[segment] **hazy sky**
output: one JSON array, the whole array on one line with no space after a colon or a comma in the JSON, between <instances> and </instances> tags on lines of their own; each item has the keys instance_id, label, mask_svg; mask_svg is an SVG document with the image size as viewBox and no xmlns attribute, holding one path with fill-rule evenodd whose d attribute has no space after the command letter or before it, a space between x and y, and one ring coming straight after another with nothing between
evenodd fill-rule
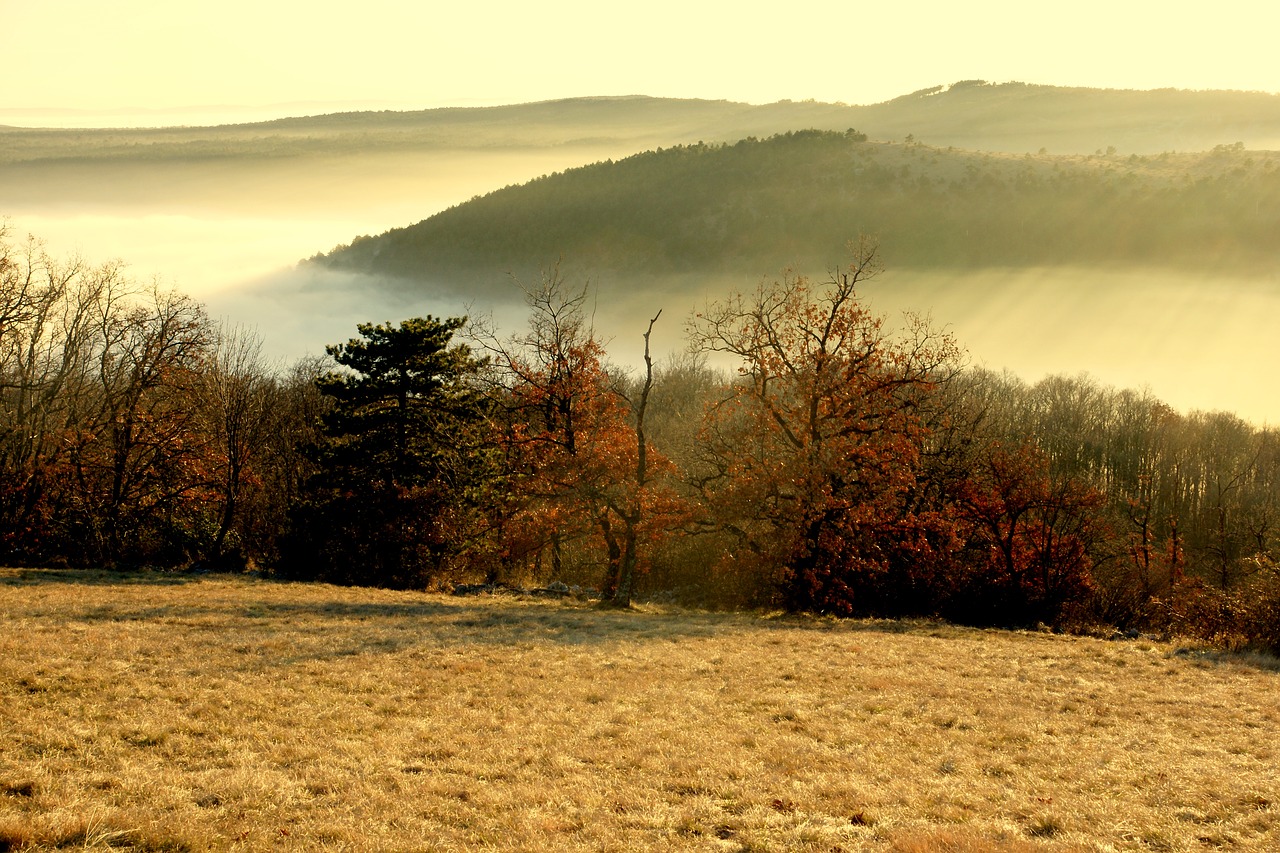
<instances>
[{"instance_id":1,"label":"hazy sky","mask_svg":"<svg viewBox=\"0 0 1280 853\"><path fill-rule=\"evenodd\" d=\"M767 6L663 0L617 6L576 0L459 2L235 0L199 4L157 0L0 0L4 68L0 83L0 122L27 124L22 113L41 109L124 110L135 119L141 110L230 105L316 112L367 105L399 109L446 105L512 103L580 95L627 94L730 99L756 103L805 98L863 104L878 102L928 86L968 79L1124 88L1229 88L1280 92L1280 63L1275 62L1274 38L1280 30L1280 3L1260 0L1228 0L1191 7L1145 0L1083 0L1060 2L923 0L913 3L796 0Z\"/></svg>"}]
</instances>

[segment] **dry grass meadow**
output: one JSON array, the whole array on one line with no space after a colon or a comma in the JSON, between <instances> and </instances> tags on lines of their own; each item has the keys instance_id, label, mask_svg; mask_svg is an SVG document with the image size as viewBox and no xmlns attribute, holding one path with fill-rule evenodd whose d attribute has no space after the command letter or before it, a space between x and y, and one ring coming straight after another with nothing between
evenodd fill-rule
<instances>
[{"instance_id":1,"label":"dry grass meadow","mask_svg":"<svg viewBox=\"0 0 1280 853\"><path fill-rule=\"evenodd\" d=\"M970 630L947 626L705 613L653 608L605 613L585 604L281 584L254 579L0 570L0 683L4 712L0 743L0 850L506 850L941 851L1280 850L1280 673L1269 659L1217 655L1177 644Z\"/></svg>"}]
</instances>

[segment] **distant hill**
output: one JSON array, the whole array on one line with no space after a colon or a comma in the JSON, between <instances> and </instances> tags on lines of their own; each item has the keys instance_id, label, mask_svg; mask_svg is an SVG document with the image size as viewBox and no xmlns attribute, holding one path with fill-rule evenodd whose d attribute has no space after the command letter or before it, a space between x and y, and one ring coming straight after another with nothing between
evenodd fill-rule
<instances>
[{"instance_id":1,"label":"distant hill","mask_svg":"<svg viewBox=\"0 0 1280 853\"><path fill-rule=\"evenodd\" d=\"M840 262L847 241L860 233L878 234L886 261L894 268L962 269L1056 265L1156 266L1275 275L1280 269L1280 152L1253 152L1234 144L1197 154L1055 156L982 153L903 143L875 143L858 134L811 130L728 144L680 146L574 169L490 193L413 225L357 240L313 261L322 266L439 287L441 281L460 291L504 287L507 271L526 277L563 256L582 268L613 277L698 273L767 274L789 265L820 271Z\"/></svg>"},{"instance_id":2,"label":"distant hill","mask_svg":"<svg viewBox=\"0 0 1280 853\"><path fill-rule=\"evenodd\" d=\"M1266 93L1168 90L1146 91L1090 89L967 81L920 91L876 105L856 106L808 101L753 105L724 101L667 99L638 96L581 98L500 107L436 109L410 112L356 112L228 126L133 129L39 129L0 127L0 167L68 162L127 163L245 158L273 159L470 148L619 144L632 152L679 144L726 142L803 128L841 130L856 126L875 140L901 141L909 134L917 141L937 146L1009 152L1091 153L1113 147L1122 154L1204 150L1240 141L1250 148L1280 148L1280 96Z\"/></svg>"},{"instance_id":3,"label":"distant hill","mask_svg":"<svg viewBox=\"0 0 1280 853\"><path fill-rule=\"evenodd\" d=\"M1045 151L1060 154L1105 153L1110 147L1123 154L1203 151L1241 141L1249 149L1280 149L1280 95L1256 92L1069 88L1015 83L991 84L979 80L929 88L880 104L863 107L854 125L869 132L873 139L902 140L908 134L925 143L979 150L1018 153Z\"/></svg>"}]
</instances>

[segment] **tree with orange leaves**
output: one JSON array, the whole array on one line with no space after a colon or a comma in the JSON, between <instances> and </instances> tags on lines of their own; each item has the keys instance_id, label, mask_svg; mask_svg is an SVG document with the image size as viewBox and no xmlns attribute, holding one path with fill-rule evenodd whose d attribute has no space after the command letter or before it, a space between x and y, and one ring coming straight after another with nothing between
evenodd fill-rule
<instances>
[{"instance_id":1,"label":"tree with orange leaves","mask_svg":"<svg viewBox=\"0 0 1280 853\"><path fill-rule=\"evenodd\" d=\"M695 345L703 351L726 354L738 360L738 377L729 396L710 412L704 433L707 469L698 481L716 525L733 533L739 545L728 557L779 568L774 580L790 607L840 613L894 613L916 593L931 589L930 573L958 548L952 519L913 500L921 485L918 476L926 431L923 413L935 388L959 372L960 351L953 339L910 317L904 333L893 337L857 297L857 287L880 272L875 244L864 239L852 247L852 261L821 287L796 274L709 306L691 324Z\"/></svg>"},{"instance_id":2,"label":"tree with orange leaves","mask_svg":"<svg viewBox=\"0 0 1280 853\"><path fill-rule=\"evenodd\" d=\"M1029 444L1009 448L998 444L989 448L970 476L960 510L968 554L953 580L951 597L945 616L969 623L1024 624L1060 622L1072 604L1083 602L1093 589L1092 572L1098 547L1110 536L1101 518L1102 494L1072 477L1050 473L1047 455Z\"/></svg>"},{"instance_id":3,"label":"tree with orange leaves","mask_svg":"<svg viewBox=\"0 0 1280 853\"><path fill-rule=\"evenodd\" d=\"M508 558L550 550L553 577L560 575L562 547L573 541L593 541L604 550L603 598L624 607L630 603L635 573L642 568L641 544L663 534L674 497L659 481L671 464L651 447L644 435L644 416L653 379L647 344L656 315L645 334L647 374L638 392L628 395L617 373L607 367L605 349L583 314L588 289L570 292L555 269L525 295L530 308L529 330L506 343L489 334L485 344L492 354L508 415L502 443L506 452L513 509L504 526Z\"/></svg>"}]
</instances>

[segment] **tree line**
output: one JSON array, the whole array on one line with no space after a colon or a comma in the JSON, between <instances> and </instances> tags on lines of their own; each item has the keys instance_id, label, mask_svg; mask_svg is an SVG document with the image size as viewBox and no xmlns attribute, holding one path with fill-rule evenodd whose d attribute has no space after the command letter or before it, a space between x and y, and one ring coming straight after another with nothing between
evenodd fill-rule
<instances>
[{"instance_id":1,"label":"tree line","mask_svg":"<svg viewBox=\"0 0 1280 853\"><path fill-rule=\"evenodd\" d=\"M19 244L0 238L0 552L7 563L68 563L84 565L180 565L196 560L221 565L273 557L276 532L284 523L284 506L309 469L299 450L312 430L318 399L305 362L289 373L272 370L260 356L260 343L246 331L217 325L191 298L129 281L117 263L98 266L51 257L34 238Z\"/></svg>"},{"instance_id":2,"label":"tree line","mask_svg":"<svg viewBox=\"0 0 1280 853\"><path fill-rule=\"evenodd\" d=\"M850 616L931 616L973 624L1158 628L1277 647L1280 582L1275 563L1280 460L1278 436L1224 412L1179 414L1148 394L1103 387L1087 377L1051 377L1035 384L966 366L959 343L916 317L892 330L859 300L857 287L880 271L874 243L852 244L850 262L823 282L789 274L709 305L676 334L661 313L636 324L646 349L638 371L616 367L590 322L589 294L550 271L525 291L530 315L524 329L505 333L484 321L427 317L357 327L358 336L285 370L264 363L252 334L213 323L191 299L129 282L118 268L53 259L35 242L4 242L0 259L0 559L10 564L259 569L288 578L421 589L462 581L573 583L619 605L658 591L705 606L760 606ZM650 346L677 336L684 354L655 362Z\"/></svg>"}]
</instances>

